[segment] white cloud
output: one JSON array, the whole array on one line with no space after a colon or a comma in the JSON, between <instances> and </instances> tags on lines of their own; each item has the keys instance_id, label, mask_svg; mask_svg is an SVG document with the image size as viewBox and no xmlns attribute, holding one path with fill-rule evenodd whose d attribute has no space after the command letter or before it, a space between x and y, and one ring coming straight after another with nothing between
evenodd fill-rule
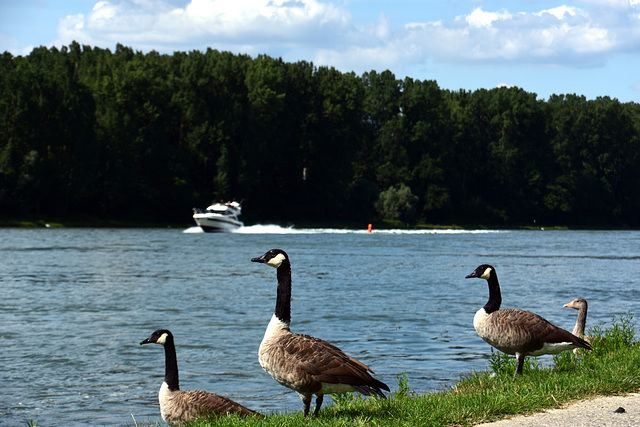
<instances>
[{"instance_id":1,"label":"white cloud","mask_svg":"<svg viewBox=\"0 0 640 427\"><path fill-rule=\"evenodd\" d=\"M330 3L321 3L315 0L237 0L232 2L227 0L190 0L186 6L177 7L166 0L153 2L146 0L104 0L96 3L92 11L85 16L81 15L68 16L60 22L58 30L61 43L66 44L76 39L82 43L86 40L102 45L115 43L145 45L172 44L189 45L195 48L226 46L259 46L278 43L296 45L306 44L319 45L331 43L337 37L350 31L351 17L347 10Z\"/></svg>"},{"instance_id":2,"label":"white cloud","mask_svg":"<svg viewBox=\"0 0 640 427\"><path fill-rule=\"evenodd\" d=\"M186 24L195 26L197 30L203 34L222 36L226 38L240 38L252 35L257 35L280 38L288 38L292 36L308 36L313 29L320 29L324 26L328 27L341 26L345 24L346 19L336 8L329 4L322 4L312 0L238 0L231 2L224 0L192 0L180 15Z\"/></svg>"},{"instance_id":3,"label":"white cloud","mask_svg":"<svg viewBox=\"0 0 640 427\"><path fill-rule=\"evenodd\" d=\"M348 9L349 1L339 3L317 0L183 0L177 6L177 0L100 0L87 15L69 15L59 23L60 44L69 44L73 39L81 43L107 47L120 43L138 49L153 49L165 51L213 48L253 54L263 53L291 60L307 59L321 65L333 65L346 71L353 70L387 69L400 64L409 67L430 62L463 64L486 63L538 64L549 66L580 67L601 65L610 55L620 52L637 53L640 48L640 0L574 0L578 6L565 4L533 12L510 11L506 9L488 10L478 7L468 13L449 20L416 22L396 27L383 12L376 22L356 26Z\"/></svg>"},{"instance_id":4,"label":"white cloud","mask_svg":"<svg viewBox=\"0 0 640 427\"><path fill-rule=\"evenodd\" d=\"M636 23L629 22L632 12L628 6L617 11L609 9L606 14L595 4L591 10L564 5L532 13L500 11L490 12L477 8L470 13L447 23L437 22L414 23L406 26L406 34L398 43L408 43L418 46L422 57L433 57L440 61L455 63L491 62L522 64L531 63L553 66L578 67L602 64L611 53L619 51L632 51L640 41L640 32Z\"/></svg>"},{"instance_id":5,"label":"white cloud","mask_svg":"<svg viewBox=\"0 0 640 427\"><path fill-rule=\"evenodd\" d=\"M564 5L561 6L542 11L538 13L535 13L535 15L541 16L547 13L552 15L560 20L564 18L565 15L575 16L578 12L583 13L574 7L571 7Z\"/></svg>"},{"instance_id":6,"label":"white cloud","mask_svg":"<svg viewBox=\"0 0 640 427\"><path fill-rule=\"evenodd\" d=\"M497 12L485 12L480 8L476 8L473 12L465 17L465 21L473 28L479 28L483 27L486 28L490 28L495 21L505 21L511 19L512 15L508 11L504 10Z\"/></svg>"}]
</instances>

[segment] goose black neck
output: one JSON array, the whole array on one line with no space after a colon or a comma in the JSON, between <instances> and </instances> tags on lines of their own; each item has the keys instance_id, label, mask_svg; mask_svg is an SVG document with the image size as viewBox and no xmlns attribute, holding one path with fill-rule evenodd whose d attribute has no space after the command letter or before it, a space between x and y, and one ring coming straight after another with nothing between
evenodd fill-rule
<instances>
[{"instance_id":1,"label":"goose black neck","mask_svg":"<svg viewBox=\"0 0 640 427\"><path fill-rule=\"evenodd\" d=\"M168 336L164 345L165 353L165 381L171 391L175 391L179 390L179 381L177 359L176 351L174 343L172 336Z\"/></svg>"},{"instance_id":2,"label":"goose black neck","mask_svg":"<svg viewBox=\"0 0 640 427\"><path fill-rule=\"evenodd\" d=\"M489 288L489 299L484 308L487 314L497 311L501 305L501 293L497 275L493 269L490 274L489 279L487 280Z\"/></svg>"},{"instance_id":3,"label":"goose black neck","mask_svg":"<svg viewBox=\"0 0 640 427\"><path fill-rule=\"evenodd\" d=\"M277 269L277 279L278 283L276 305L275 310L275 314L278 319L284 323L289 324L291 319L291 268L289 260L285 259Z\"/></svg>"}]
</instances>

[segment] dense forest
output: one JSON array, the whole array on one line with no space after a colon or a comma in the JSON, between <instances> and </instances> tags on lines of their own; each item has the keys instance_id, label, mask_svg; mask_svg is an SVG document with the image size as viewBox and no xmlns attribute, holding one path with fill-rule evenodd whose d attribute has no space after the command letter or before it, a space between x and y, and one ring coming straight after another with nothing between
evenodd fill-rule
<instances>
[{"instance_id":1,"label":"dense forest","mask_svg":"<svg viewBox=\"0 0 640 427\"><path fill-rule=\"evenodd\" d=\"M306 62L289 63L266 56L253 57L214 50L147 54L119 45L113 51L74 44L60 49L39 47L26 56L0 55L0 216L65 218L78 215L99 218L191 222L191 207L206 207L212 200L242 200L245 222L367 222L390 218L406 224L449 224L505 226L531 224L582 226L635 227L640 226L640 105L604 97L590 100L578 95L552 95L547 101L516 87L469 91L442 90L434 80L397 79L393 73L372 71L359 76Z\"/></svg>"}]
</instances>

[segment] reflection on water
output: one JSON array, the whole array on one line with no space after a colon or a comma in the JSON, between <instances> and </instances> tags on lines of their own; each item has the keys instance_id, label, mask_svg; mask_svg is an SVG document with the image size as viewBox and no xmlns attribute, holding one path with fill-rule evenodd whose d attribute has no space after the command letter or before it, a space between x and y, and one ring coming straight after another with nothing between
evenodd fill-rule
<instances>
[{"instance_id":1,"label":"reflection on water","mask_svg":"<svg viewBox=\"0 0 640 427\"><path fill-rule=\"evenodd\" d=\"M0 301L0 380L4 386L0 403L1 424L14 425L33 420L42 425L123 424L158 419L157 392L164 375L164 354L158 346L141 347L137 344L157 328L169 328L175 333L182 389L203 389L228 396L247 406L269 413L300 410L300 398L265 375L257 361L257 349L275 305L276 271L249 261L275 246L285 249L291 257L293 274L292 329L328 340L375 369L377 377L396 389L396 375L406 372L415 392L430 392L444 388L466 371L486 369L490 348L473 331L472 315L489 297L485 282L463 279L481 262L495 265L503 288L503 306L533 310L566 329L572 329L576 312L561 306L578 296L590 300L588 325L610 323L612 314L638 313L640 298L636 263L640 253L640 232L435 230L391 231L294 229L261 224L225 234L204 234L196 226L186 230L72 229L0 229L0 279L3 297Z\"/></svg>"}]
</instances>

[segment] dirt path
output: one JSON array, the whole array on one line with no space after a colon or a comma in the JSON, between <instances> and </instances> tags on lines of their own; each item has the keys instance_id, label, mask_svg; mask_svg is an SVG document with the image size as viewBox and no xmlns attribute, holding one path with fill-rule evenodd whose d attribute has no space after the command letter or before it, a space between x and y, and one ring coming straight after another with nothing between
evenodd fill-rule
<instances>
[{"instance_id":1,"label":"dirt path","mask_svg":"<svg viewBox=\"0 0 640 427\"><path fill-rule=\"evenodd\" d=\"M482 427L514 427L571 426L593 427L614 426L618 427L631 426L640 426L640 393L634 393L623 396L609 396L583 400L571 403L560 409L551 409L544 412L525 416L518 415L511 418L495 422L478 424Z\"/></svg>"}]
</instances>

